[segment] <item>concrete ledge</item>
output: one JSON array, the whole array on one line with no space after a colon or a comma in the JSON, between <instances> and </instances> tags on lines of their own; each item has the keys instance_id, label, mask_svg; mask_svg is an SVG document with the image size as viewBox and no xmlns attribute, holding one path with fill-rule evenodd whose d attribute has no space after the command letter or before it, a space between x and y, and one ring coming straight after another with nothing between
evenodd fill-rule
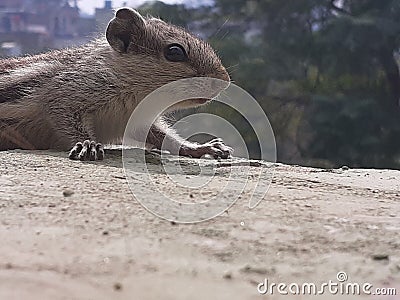
<instances>
[{"instance_id":1,"label":"concrete ledge","mask_svg":"<svg viewBox=\"0 0 400 300\"><path fill-rule=\"evenodd\" d=\"M370 283L377 287L397 287L400 294L400 172L392 170L317 169L277 164L269 166L274 172L272 184L266 197L255 209L250 210L247 205L249 195L244 191L239 201L224 214L210 221L189 225L175 224L156 217L144 209L134 198L130 191L122 167L120 150L111 150L103 162L81 162L68 160L65 153L42 151L18 151L0 152L0 258L0 299L259 299L257 284L266 278L275 283L325 282L335 279L339 270L347 273L349 282ZM229 165L219 161L221 170L234 166L256 173L259 167L256 162L246 167L242 161L234 160ZM215 177L222 184L226 178L222 172ZM184 159L188 166L196 166L196 160ZM283 296L275 295L272 299L288 299ZM160 172L157 176L163 181L165 175ZM337 298L326 294L323 299ZM157 156L147 156L151 160L157 160Z\"/></svg>"}]
</instances>

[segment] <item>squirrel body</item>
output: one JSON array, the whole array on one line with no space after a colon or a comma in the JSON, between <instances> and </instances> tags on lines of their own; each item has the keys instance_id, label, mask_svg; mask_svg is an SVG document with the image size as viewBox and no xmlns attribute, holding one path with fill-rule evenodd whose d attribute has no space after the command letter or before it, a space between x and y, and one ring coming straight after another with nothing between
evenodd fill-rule
<instances>
[{"instance_id":1,"label":"squirrel body","mask_svg":"<svg viewBox=\"0 0 400 300\"><path fill-rule=\"evenodd\" d=\"M182 29L155 18L144 18L135 10L128 8L120 8L110 22L106 32L106 39L99 39L81 47L53 51L38 55L0 60L0 150L20 148L25 149L46 149L71 150L69 155L71 159L90 160L102 159L104 155L101 143L114 143L121 140L128 120L135 108L149 93L166 84L181 79L196 77L212 77L229 82L229 76L218 57L208 44ZM233 150L222 143L220 139L201 145L184 141L163 122L158 122L153 126L146 142L159 149L164 139L170 139L172 144L181 144L180 155L199 157L205 154L227 158ZM199 102L187 100L183 102L177 109L199 106Z\"/></svg>"}]
</instances>

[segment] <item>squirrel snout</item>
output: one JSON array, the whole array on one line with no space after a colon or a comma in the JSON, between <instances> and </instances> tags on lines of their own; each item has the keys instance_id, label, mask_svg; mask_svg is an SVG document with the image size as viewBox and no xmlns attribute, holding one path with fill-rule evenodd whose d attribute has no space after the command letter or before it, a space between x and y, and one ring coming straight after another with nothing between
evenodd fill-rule
<instances>
[{"instance_id":1,"label":"squirrel snout","mask_svg":"<svg viewBox=\"0 0 400 300\"><path fill-rule=\"evenodd\" d=\"M221 78L218 78L225 81L230 82L230 77L228 72L224 69L224 70L221 74Z\"/></svg>"},{"instance_id":2,"label":"squirrel snout","mask_svg":"<svg viewBox=\"0 0 400 300\"><path fill-rule=\"evenodd\" d=\"M214 73L204 74L200 74L197 76L202 77L207 77L219 79L225 81L230 82L230 77L227 71L224 69L223 71Z\"/></svg>"}]
</instances>

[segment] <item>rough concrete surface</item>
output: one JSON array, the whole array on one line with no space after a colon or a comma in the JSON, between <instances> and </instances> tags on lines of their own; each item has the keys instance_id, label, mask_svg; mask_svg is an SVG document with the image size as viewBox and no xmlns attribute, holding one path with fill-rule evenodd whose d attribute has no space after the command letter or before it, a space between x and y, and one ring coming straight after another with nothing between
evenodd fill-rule
<instances>
[{"instance_id":1,"label":"rough concrete surface","mask_svg":"<svg viewBox=\"0 0 400 300\"><path fill-rule=\"evenodd\" d=\"M327 170L277 164L271 167L274 172L271 185L267 195L255 209L248 209L249 194L244 191L237 202L226 212L212 220L194 224L179 224L161 219L148 212L134 198L129 188L118 151L109 154L103 162L81 162L68 160L65 153L41 151L0 151L0 299L262 299L290 299L294 297L281 295L275 290L273 295L260 295L257 291L258 284L266 279L271 283L297 283L312 282L319 284L336 279L337 272L346 272L349 279L345 282L371 283L374 287L397 288L397 296L333 296L326 292L322 299L341 298L400 299L400 172L392 170L358 170L346 168ZM178 198L188 197L172 187L169 191ZM236 180L217 173L216 181ZM258 166L247 166L247 171L257 173ZM155 172L162 183L165 174ZM310 295L301 295L295 299L310 299ZM141 188L139 181L133 183L133 187ZM219 197L233 197L223 193Z\"/></svg>"}]
</instances>

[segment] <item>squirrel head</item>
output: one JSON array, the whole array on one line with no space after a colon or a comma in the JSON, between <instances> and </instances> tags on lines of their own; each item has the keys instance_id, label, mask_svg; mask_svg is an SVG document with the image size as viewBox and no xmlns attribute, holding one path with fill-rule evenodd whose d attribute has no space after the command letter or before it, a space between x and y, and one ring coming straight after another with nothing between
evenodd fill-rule
<instances>
[{"instance_id":1,"label":"squirrel head","mask_svg":"<svg viewBox=\"0 0 400 300\"><path fill-rule=\"evenodd\" d=\"M109 44L121 61L119 68L125 68L122 73L126 76L136 77L139 73L142 81L148 84L153 84L154 89L158 87L176 80L197 77L209 77L219 79L228 82L230 81L229 75L215 52L209 44L183 29L156 18L144 18L136 11L130 8L123 7L117 10L115 16L110 22L106 31L106 37ZM203 103L194 101L191 106L196 106ZM139 64L140 70L137 69Z\"/></svg>"}]
</instances>

